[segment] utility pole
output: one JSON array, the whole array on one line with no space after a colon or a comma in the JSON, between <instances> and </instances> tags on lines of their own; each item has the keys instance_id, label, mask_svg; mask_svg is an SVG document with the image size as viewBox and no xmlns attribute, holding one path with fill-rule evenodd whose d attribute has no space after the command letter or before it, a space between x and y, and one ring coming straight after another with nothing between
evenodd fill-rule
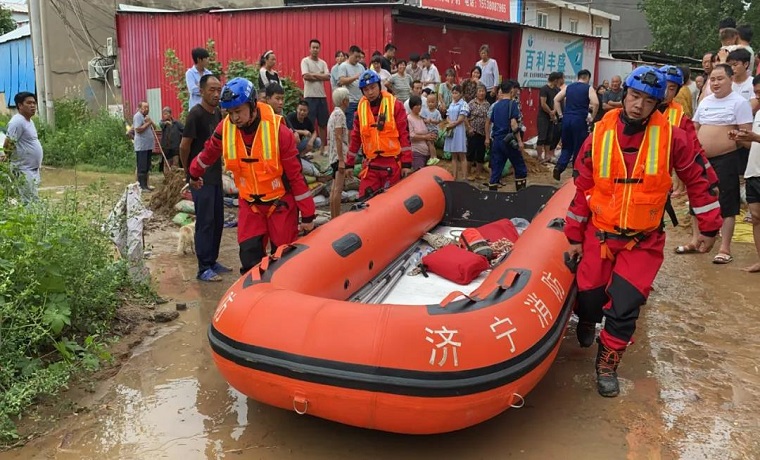
<instances>
[{"instance_id":1,"label":"utility pole","mask_svg":"<svg viewBox=\"0 0 760 460\"><path fill-rule=\"evenodd\" d=\"M47 36L48 32L47 25L48 8L47 6L48 0L38 0L38 7L41 41L41 47L43 63L43 73L45 96L45 103L46 121L54 130L55 126L55 114L53 96L51 72L49 62L48 43Z\"/></svg>"},{"instance_id":2,"label":"utility pole","mask_svg":"<svg viewBox=\"0 0 760 460\"><path fill-rule=\"evenodd\" d=\"M45 98L44 71L44 62L42 52L42 44L40 18L40 0L29 0L29 7L30 23L32 38L36 91L38 99L43 107L46 107ZM42 120L47 122L46 110L41 110L39 113Z\"/></svg>"}]
</instances>

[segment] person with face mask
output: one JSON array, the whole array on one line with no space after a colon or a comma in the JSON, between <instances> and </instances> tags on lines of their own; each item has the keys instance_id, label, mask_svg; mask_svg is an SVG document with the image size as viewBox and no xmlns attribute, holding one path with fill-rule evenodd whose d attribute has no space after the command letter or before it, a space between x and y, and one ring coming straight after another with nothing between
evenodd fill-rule
<instances>
[{"instance_id":1,"label":"person with face mask","mask_svg":"<svg viewBox=\"0 0 760 460\"><path fill-rule=\"evenodd\" d=\"M234 78L225 85L221 93L220 106L229 113L217 127L214 133L202 152L192 161L189 171L193 183L202 185L201 177L206 169L221 156L226 169L232 172L239 192L238 240L242 275L254 267L265 256L267 245L271 240L272 248L291 243L297 238L299 230L312 231L315 214L315 204L302 172L294 137L281 116L276 114L270 105L257 102L253 84L245 78ZM302 222L299 227L299 210Z\"/></svg>"},{"instance_id":2,"label":"person with face mask","mask_svg":"<svg viewBox=\"0 0 760 460\"><path fill-rule=\"evenodd\" d=\"M673 169L685 184L701 232L697 245L699 252L708 252L714 244L716 235L722 224L718 199L712 192L712 186L693 146L682 129L673 126L657 108L665 99L667 85L664 75L655 68L644 66L636 69L625 79L623 107L609 111L595 126L592 134L584 141L575 164L575 178L576 194L569 207L564 232L570 244L569 257L579 261L577 272L578 293L576 311L579 318L577 337L582 347L591 347L595 338L595 326L605 318L605 325L599 337L595 364L598 394L613 398L619 394L617 371L622 355L633 338L640 309L646 302L654 280L662 263L665 240L663 216L672 185L671 174Z\"/></svg>"}]
</instances>

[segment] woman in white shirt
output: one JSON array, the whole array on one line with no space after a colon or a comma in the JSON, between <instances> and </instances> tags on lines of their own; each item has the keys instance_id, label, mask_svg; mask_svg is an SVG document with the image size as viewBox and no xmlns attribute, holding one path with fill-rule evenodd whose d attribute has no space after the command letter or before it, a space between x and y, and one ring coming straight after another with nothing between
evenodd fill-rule
<instances>
[{"instance_id":1,"label":"woman in white shirt","mask_svg":"<svg viewBox=\"0 0 760 460\"><path fill-rule=\"evenodd\" d=\"M488 92L487 99L490 104L493 104L496 100L500 79L498 65L495 59L490 59L490 49L488 45L485 44L480 47L479 53L481 58L475 65L481 69L480 83L486 86Z\"/></svg>"}]
</instances>

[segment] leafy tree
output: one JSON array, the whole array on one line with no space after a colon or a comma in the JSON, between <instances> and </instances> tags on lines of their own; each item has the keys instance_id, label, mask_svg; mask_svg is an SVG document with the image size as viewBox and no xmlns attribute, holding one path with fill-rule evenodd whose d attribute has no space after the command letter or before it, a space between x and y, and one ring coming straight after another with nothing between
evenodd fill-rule
<instances>
[{"instance_id":1,"label":"leafy tree","mask_svg":"<svg viewBox=\"0 0 760 460\"><path fill-rule=\"evenodd\" d=\"M650 48L654 50L682 56L699 57L706 52L716 50L720 45L718 38L718 24L723 18L732 17L739 23L744 22L745 6L743 0L641 0L639 7L644 12L653 36L653 43ZM755 9L760 9L759 3Z\"/></svg>"},{"instance_id":2,"label":"leafy tree","mask_svg":"<svg viewBox=\"0 0 760 460\"><path fill-rule=\"evenodd\" d=\"M0 36L11 31L15 30L17 26L15 22L12 17L11 11L0 6Z\"/></svg>"},{"instance_id":3,"label":"leafy tree","mask_svg":"<svg viewBox=\"0 0 760 460\"><path fill-rule=\"evenodd\" d=\"M750 24L753 28L753 39L751 44L754 50L758 50L760 46L760 1L756 1L751 3L745 12L742 21L738 24Z\"/></svg>"}]
</instances>

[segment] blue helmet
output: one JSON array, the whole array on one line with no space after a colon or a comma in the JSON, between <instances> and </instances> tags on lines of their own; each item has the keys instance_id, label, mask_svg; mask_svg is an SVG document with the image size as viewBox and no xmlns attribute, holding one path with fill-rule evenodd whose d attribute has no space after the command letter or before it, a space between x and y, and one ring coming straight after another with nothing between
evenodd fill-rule
<instances>
[{"instance_id":1,"label":"blue helmet","mask_svg":"<svg viewBox=\"0 0 760 460\"><path fill-rule=\"evenodd\" d=\"M659 68L659 70L665 77L666 82L674 83L679 86L683 86L684 82L683 74L680 68L672 65L665 65Z\"/></svg>"},{"instance_id":2,"label":"blue helmet","mask_svg":"<svg viewBox=\"0 0 760 460\"><path fill-rule=\"evenodd\" d=\"M370 85L375 83L380 84L381 82L380 76L372 70L365 70L361 75L359 79L359 88L362 89Z\"/></svg>"},{"instance_id":3,"label":"blue helmet","mask_svg":"<svg viewBox=\"0 0 760 460\"><path fill-rule=\"evenodd\" d=\"M659 101L664 101L666 92L666 80L664 75L656 68L649 66L642 66L633 70L626 79L624 85L624 89L634 89L645 93Z\"/></svg>"},{"instance_id":4,"label":"blue helmet","mask_svg":"<svg viewBox=\"0 0 760 460\"><path fill-rule=\"evenodd\" d=\"M244 78L238 77L226 83L221 93L220 102L221 108L228 110L232 109L249 102L252 103L256 103L256 94L252 82Z\"/></svg>"}]
</instances>

